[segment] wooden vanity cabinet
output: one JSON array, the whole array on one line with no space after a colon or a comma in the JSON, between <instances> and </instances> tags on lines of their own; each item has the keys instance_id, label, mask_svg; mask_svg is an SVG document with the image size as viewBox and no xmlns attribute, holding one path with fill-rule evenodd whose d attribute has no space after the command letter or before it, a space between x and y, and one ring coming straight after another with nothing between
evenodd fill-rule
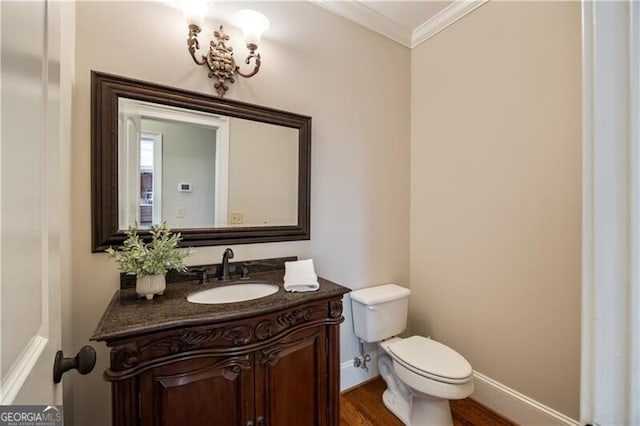
<instances>
[{"instance_id":1,"label":"wooden vanity cabinet","mask_svg":"<svg viewBox=\"0 0 640 426\"><path fill-rule=\"evenodd\" d=\"M195 426L204 425L227 426L339 426L339 324L343 321L341 298L320 300L254 317L219 323L185 327L106 342L111 348L111 364L104 377L112 383L113 425L168 426Z\"/></svg>"},{"instance_id":2,"label":"wooden vanity cabinet","mask_svg":"<svg viewBox=\"0 0 640 426\"><path fill-rule=\"evenodd\" d=\"M256 426L260 425L261 417L265 425L319 425L338 424L329 421L330 415L328 403L329 396L327 386L328 371L327 366L327 345L325 329L309 329L291 335L278 343L266 349L263 353L266 357L263 362L257 362L255 371L256 385ZM336 401L335 411L339 411Z\"/></svg>"},{"instance_id":3,"label":"wooden vanity cabinet","mask_svg":"<svg viewBox=\"0 0 640 426\"><path fill-rule=\"evenodd\" d=\"M253 419L252 408L249 403L253 397L253 373L249 367L252 356L247 355L234 359L222 357L214 357L186 360L151 369L139 375L139 425L186 425L209 424L232 425L245 424L244 419ZM238 373L229 373L227 369L230 362L246 363L246 368L242 368Z\"/></svg>"}]
</instances>

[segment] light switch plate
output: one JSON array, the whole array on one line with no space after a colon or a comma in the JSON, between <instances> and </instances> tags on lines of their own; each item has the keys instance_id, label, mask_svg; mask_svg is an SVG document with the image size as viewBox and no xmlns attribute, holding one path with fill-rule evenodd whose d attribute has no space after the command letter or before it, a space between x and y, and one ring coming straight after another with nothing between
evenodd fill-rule
<instances>
[{"instance_id":1,"label":"light switch plate","mask_svg":"<svg viewBox=\"0 0 640 426\"><path fill-rule=\"evenodd\" d=\"M230 223L233 224L243 224L243 212L239 211L232 211L230 215Z\"/></svg>"}]
</instances>

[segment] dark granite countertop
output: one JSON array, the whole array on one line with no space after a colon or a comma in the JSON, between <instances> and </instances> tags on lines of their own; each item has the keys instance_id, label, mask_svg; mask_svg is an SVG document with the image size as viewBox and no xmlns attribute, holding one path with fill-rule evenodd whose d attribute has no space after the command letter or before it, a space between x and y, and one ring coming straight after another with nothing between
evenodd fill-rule
<instances>
[{"instance_id":1,"label":"dark granite countertop","mask_svg":"<svg viewBox=\"0 0 640 426\"><path fill-rule=\"evenodd\" d=\"M138 297L134 289L123 289L116 292L100 320L91 340L104 341L126 338L134 335L195 325L208 324L255 316L312 301L342 295L351 290L328 280L319 278L320 287L319 291L295 293L285 292L283 286L284 270L252 274L251 281L270 282L279 285L280 289L274 294L261 298L242 302L219 304L198 304L187 301L187 296L193 292L218 286L242 283L244 281L234 281L222 284L218 282L199 284L195 281L190 281L168 284L163 296L155 296L151 301Z\"/></svg>"}]
</instances>

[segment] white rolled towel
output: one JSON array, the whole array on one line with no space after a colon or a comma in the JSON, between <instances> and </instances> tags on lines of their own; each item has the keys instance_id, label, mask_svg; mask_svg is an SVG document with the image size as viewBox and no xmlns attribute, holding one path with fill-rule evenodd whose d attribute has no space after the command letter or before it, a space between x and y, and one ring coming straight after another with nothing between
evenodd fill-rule
<instances>
[{"instance_id":1,"label":"white rolled towel","mask_svg":"<svg viewBox=\"0 0 640 426\"><path fill-rule=\"evenodd\" d=\"M312 259L306 259L297 261L285 262L284 287L286 291L295 292L300 292L315 291L319 289L319 284L317 275L315 272Z\"/></svg>"}]
</instances>

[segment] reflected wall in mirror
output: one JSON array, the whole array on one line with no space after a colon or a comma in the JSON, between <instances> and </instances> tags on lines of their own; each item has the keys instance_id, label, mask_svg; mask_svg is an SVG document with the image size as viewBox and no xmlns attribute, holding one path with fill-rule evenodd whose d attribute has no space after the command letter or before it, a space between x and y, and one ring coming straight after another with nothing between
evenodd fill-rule
<instances>
[{"instance_id":1,"label":"reflected wall in mirror","mask_svg":"<svg viewBox=\"0 0 640 426\"><path fill-rule=\"evenodd\" d=\"M183 245L195 246L309 239L309 214L310 118L295 114L92 71L92 200L93 250L100 251L112 245L120 245L125 238L124 231L135 222L141 230L149 229L152 224L166 221L170 227L180 231L184 238Z\"/></svg>"}]
</instances>

